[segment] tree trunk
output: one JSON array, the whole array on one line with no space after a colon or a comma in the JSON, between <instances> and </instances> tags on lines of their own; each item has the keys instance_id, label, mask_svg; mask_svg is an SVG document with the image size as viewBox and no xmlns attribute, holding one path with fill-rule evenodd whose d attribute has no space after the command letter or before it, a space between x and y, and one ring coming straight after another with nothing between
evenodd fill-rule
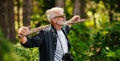
<instances>
[{"instance_id":1,"label":"tree trunk","mask_svg":"<svg viewBox=\"0 0 120 61\"><path fill-rule=\"evenodd\" d=\"M8 35L8 28L7 19L8 21L7 14L8 14L7 11L7 1L5 0L0 0L0 25L2 29L2 30L7 38L8 38L7 33Z\"/></svg>"},{"instance_id":2,"label":"tree trunk","mask_svg":"<svg viewBox=\"0 0 120 61\"><path fill-rule=\"evenodd\" d=\"M15 23L14 16L14 1L12 0L8 0L8 16L9 20L8 18L9 28L9 39L14 42L16 41L16 36L15 29L15 25L14 21Z\"/></svg>"},{"instance_id":3,"label":"tree trunk","mask_svg":"<svg viewBox=\"0 0 120 61\"><path fill-rule=\"evenodd\" d=\"M65 8L65 0L55 0L55 6L58 7Z\"/></svg>"},{"instance_id":4,"label":"tree trunk","mask_svg":"<svg viewBox=\"0 0 120 61\"><path fill-rule=\"evenodd\" d=\"M30 23L32 11L32 0L23 0L23 26L30 26Z\"/></svg>"},{"instance_id":5,"label":"tree trunk","mask_svg":"<svg viewBox=\"0 0 120 61\"><path fill-rule=\"evenodd\" d=\"M81 18L86 18L85 10L86 4L86 0L80 0L80 14Z\"/></svg>"},{"instance_id":6,"label":"tree trunk","mask_svg":"<svg viewBox=\"0 0 120 61\"><path fill-rule=\"evenodd\" d=\"M74 6L73 15L80 15L80 0L73 0L75 1Z\"/></svg>"},{"instance_id":7,"label":"tree trunk","mask_svg":"<svg viewBox=\"0 0 120 61\"><path fill-rule=\"evenodd\" d=\"M14 26L15 26L14 23L14 4L13 0L0 0L0 7L1 5L0 10L0 25L6 37L12 41L12 42L16 42L16 35L15 37L16 34Z\"/></svg>"},{"instance_id":8,"label":"tree trunk","mask_svg":"<svg viewBox=\"0 0 120 61\"><path fill-rule=\"evenodd\" d=\"M85 0L74 0L75 4L74 2L74 7L73 14L76 15L80 15L81 18L85 18L85 4L86 6L85 2L86 4Z\"/></svg>"},{"instance_id":9,"label":"tree trunk","mask_svg":"<svg viewBox=\"0 0 120 61\"><path fill-rule=\"evenodd\" d=\"M109 9L109 21L112 22L113 22L113 14Z\"/></svg>"},{"instance_id":10,"label":"tree trunk","mask_svg":"<svg viewBox=\"0 0 120 61\"><path fill-rule=\"evenodd\" d=\"M20 26L20 4L19 0L16 0L17 4L17 17L18 29Z\"/></svg>"}]
</instances>

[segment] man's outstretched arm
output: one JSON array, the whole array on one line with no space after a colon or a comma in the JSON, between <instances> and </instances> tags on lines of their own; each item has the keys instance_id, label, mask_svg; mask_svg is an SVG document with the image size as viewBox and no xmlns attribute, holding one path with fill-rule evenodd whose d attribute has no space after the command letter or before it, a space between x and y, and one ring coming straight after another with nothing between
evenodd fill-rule
<instances>
[{"instance_id":1,"label":"man's outstretched arm","mask_svg":"<svg viewBox=\"0 0 120 61\"><path fill-rule=\"evenodd\" d=\"M67 24L70 28L73 24L85 21L85 19L80 19L80 16L78 15L73 16L68 22L67 20Z\"/></svg>"}]
</instances>

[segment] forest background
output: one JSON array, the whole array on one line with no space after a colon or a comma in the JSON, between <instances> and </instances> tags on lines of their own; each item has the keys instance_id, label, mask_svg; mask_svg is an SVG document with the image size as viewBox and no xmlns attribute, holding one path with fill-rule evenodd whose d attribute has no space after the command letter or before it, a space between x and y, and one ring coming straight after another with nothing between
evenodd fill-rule
<instances>
[{"instance_id":1,"label":"forest background","mask_svg":"<svg viewBox=\"0 0 120 61\"><path fill-rule=\"evenodd\" d=\"M0 61L38 61L38 48L33 48L27 49L29 48L24 48L20 43L17 36L17 29L23 26L30 26L34 28L47 25L48 24L49 24L46 17L45 11L53 7L60 7L64 8L67 19L68 21L72 16L76 15L80 15L81 18L86 20L84 22L73 25L70 32L68 36L70 40L71 46L72 44L71 52L74 58L74 61L120 61L120 0L0 0Z\"/></svg>"}]
</instances>

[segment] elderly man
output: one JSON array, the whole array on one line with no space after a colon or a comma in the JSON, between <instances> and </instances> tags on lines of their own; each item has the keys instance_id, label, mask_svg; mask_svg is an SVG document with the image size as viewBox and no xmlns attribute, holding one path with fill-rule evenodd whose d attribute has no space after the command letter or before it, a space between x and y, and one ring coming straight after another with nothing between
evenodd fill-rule
<instances>
[{"instance_id":1,"label":"elderly man","mask_svg":"<svg viewBox=\"0 0 120 61\"><path fill-rule=\"evenodd\" d=\"M63 9L58 7L53 7L55 8L52 8L46 11L47 17L48 20L51 25L44 29L39 32L40 33L30 38L29 38L26 36L30 33L30 29L26 27L21 27L18 31L18 35L19 33L20 37L19 39L21 43L23 46L28 48L39 47L40 58L39 61L66 61L64 60L69 61L73 61L70 59L71 58L67 59L64 57L63 56L70 51L70 45L67 35L69 32L70 28L73 23L71 22L78 22L76 21L80 19L79 15L78 17L77 15L71 18L70 21L65 21L66 19L65 14L64 16L64 11ZM66 23L67 22L67 25L63 25Z\"/></svg>"}]
</instances>

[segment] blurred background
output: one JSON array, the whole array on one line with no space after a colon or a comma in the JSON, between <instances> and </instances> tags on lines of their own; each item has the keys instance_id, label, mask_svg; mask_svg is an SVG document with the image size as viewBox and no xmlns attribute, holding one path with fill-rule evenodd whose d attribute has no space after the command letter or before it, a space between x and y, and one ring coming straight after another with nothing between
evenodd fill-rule
<instances>
[{"instance_id":1,"label":"blurred background","mask_svg":"<svg viewBox=\"0 0 120 61\"><path fill-rule=\"evenodd\" d=\"M68 21L72 16L76 15L80 15L81 18L86 20L86 21L81 23L75 24L72 27L70 32L68 36L70 40L71 46L72 44L71 52L74 58L74 61L120 61L120 0L0 0L0 61L38 61L38 48L32 48L28 49L21 46L17 36L17 29L23 26L30 26L34 28L37 27L43 26L49 24L47 20L45 12L46 10L56 6L64 8L67 19Z\"/></svg>"}]
</instances>

